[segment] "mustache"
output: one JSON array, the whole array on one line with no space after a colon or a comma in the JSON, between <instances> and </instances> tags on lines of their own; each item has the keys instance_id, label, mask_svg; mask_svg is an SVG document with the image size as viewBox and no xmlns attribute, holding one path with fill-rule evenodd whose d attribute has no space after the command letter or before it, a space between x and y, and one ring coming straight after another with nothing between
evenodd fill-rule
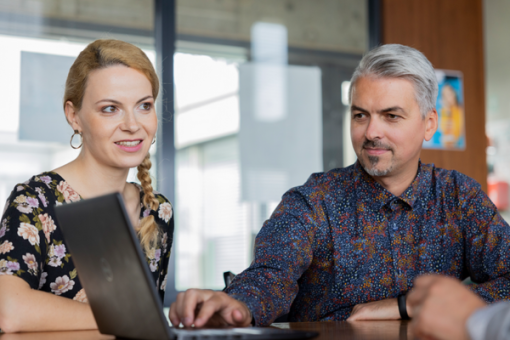
<instances>
[{"instance_id":1,"label":"mustache","mask_svg":"<svg viewBox=\"0 0 510 340\"><path fill-rule=\"evenodd\" d=\"M363 143L362 148L374 148L381 149L392 150L392 148L387 144L385 144L378 140L371 140L365 139L365 140Z\"/></svg>"}]
</instances>

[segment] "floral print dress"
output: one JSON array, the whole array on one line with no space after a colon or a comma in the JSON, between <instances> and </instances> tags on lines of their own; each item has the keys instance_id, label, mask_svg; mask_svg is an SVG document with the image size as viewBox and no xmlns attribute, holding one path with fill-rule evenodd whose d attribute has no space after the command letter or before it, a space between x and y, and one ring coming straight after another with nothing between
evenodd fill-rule
<instances>
[{"instance_id":1,"label":"floral print dress","mask_svg":"<svg viewBox=\"0 0 510 340\"><path fill-rule=\"evenodd\" d=\"M45 172L30 179L26 182L15 187L6 203L0 226L0 275L11 275L20 277L28 283L32 289L37 289L83 302L87 302L87 298L79 279L72 257L67 248L62 232L58 226L54 210L55 206L81 200L81 198L60 175L54 172ZM155 192L156 197L160 203L157 212L141 207L140 219L152 214L160 229L160 242L158 248L153 248L145 256L162 302L167 279L167 270L173 236L173 211L171 205L164 196ZM140 191L140 202L143 202L143 189L136 184Z\"/></svg>"}]
</instances>

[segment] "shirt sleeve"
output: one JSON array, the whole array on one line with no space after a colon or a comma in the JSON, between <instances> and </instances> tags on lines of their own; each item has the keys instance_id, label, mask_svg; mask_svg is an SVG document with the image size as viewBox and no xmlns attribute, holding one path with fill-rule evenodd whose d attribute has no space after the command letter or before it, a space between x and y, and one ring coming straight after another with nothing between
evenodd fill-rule
<instances>
[{"instance_id":1,"label":"shirt sleeve","mask_svg":"<svg viewBox=\"0 0 510 340\"><path fill-rule=\"evenodd\" d=\"M475 291L487 302L491 303L495 301L508 299L510 291L510 227L502 218L494 205L483 191L478 187L470 198L463 202L463 219L466 224L465 234L467 266L471 280L476 283L470 286Z\"/></svg>"},{"instance_id":2,"label":"shirt sleeve","mask_svg":"<svg viewBox=\"0 0 510 340\"><path fill-rule=\"evenodd\" d=\"M510 302L500 302L481 309L472 314L467 321L466 326L471 340L502 340L510 338Z\"/></svg>"},{"instance_id":3,"label":"shirt sleeve","mask_svg":"<svg viewBox=\"0 0 510 340\"><path fill-rule=\"evenodd\" d=\"M291 305L298 292L298 280L311 263L313 258L313 233L316 223L324 219L324 214L320 215L316 208L309 204L305 196L296 187L285 194L281 202L269 220L265 222L255 241L255 258L250 267L235 277L231 284L225 291L231 296L245 303L250 310L257 326L268 326L279 316L288 313Z\"/></svg>"},{"instance_id":4,"label":"shirt sleeve","mask_svg":"<svg viewBox=\"0 0 510 340\"><path fill-rule=\"evenodd\" d=\"M43 226L48 227L52 218L42 212L45 207L46 200L41 201L39 197L41 193L26 185L19 184L12 192L7 202L6 209L1 219L0 236L0 275L10 275L19 277L26 281L32 289L39 289L41 275L41 271L47 248Z\"/></svg>"}]
</instances>

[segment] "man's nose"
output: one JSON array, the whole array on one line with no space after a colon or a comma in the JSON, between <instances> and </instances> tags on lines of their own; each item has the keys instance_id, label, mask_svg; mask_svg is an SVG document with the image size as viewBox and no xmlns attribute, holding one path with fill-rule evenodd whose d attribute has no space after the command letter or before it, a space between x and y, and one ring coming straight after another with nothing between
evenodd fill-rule
<instances>
[{"instance_id":1,"label":"man's nose","mask_svg":"<svg viewBox=\"0 0 510 340\"><path fill-rule=\"evenodd\" d=\"M126 131L135 132L139 130L140 129L140 125L135 116L134 112L130 111L126 111L121 127L121 129Z\"/></svg>"},{"instance_id":2,"label":"man's nose","mask_svg":"<svg viewBox=\"0 0 510 340\"><path fill-rule=\"evenodd\" d=\"M371 116L369 120L365 133L365 136L367 140L372 140L381 139L384 137L383 128L383 124L377 116Z\"/></svg>"}]
</instances>

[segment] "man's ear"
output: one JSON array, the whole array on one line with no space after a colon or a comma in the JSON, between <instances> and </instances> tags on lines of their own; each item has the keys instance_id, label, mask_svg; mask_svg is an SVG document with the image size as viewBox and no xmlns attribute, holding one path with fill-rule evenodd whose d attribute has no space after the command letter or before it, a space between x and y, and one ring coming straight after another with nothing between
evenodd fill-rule
<instances>
[{"instance_id":1,"label":"man's ear","mask_svg":"<svg viewBox=\"0 0 510 340\"><path fill-rule=\"evenodd\" d=\"M427 141L431 140L431 139L437 130L438 126L438 115L436 109L432 109L434 110L429 111L426 116L425 121L426 126L425 135L424 139Z\"/></svg>"},{"instance_id":2,"label":"man's ear","mask_svg":"<svg viewBox=\"0 0 510 340\"><path fill-rule=\"evenodd\" d=\"M82 131L81 125L80 127L79 120L77 115L77 111L76 109L71 101L67 101L65 104L64 109L66 118L69 124L75 132L76 130L80 132Z\"/></svg>"}]
</instances>

